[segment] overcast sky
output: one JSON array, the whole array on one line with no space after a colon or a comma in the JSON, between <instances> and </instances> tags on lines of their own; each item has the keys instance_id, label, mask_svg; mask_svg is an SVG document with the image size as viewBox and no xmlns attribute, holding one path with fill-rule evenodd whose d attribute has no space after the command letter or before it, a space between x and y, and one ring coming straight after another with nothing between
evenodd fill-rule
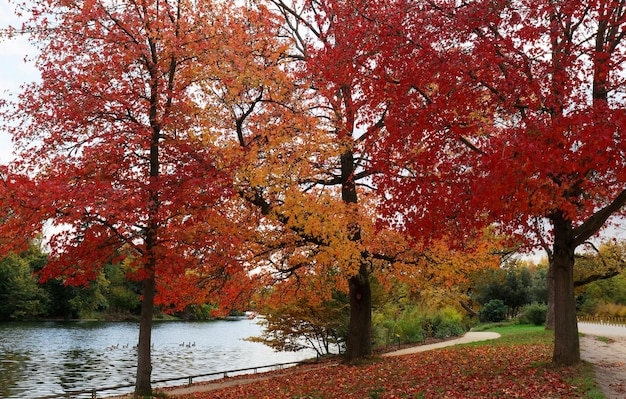
<instances>
[{"instance_id":1,"label":"overcast sky","mask_svg":"<svg viewBox=\"0 0 626 399\"><path fill-rule=\"evenodd\" d=\"M11 39L0 37L0 98L5 99L14 99L19 92L21 85L37 79L38 74L32 63L27 63L23 60L28 56L35 56L35 51L28 43L25 37L19 37ZM6 0L0 0L0 30L3 30L9 26L21 27L21 22L15 15L13 11L13 6ZM11 159L12 146L10 138L0 122L0 163L5 163Z\"/></svg>"}]
</instances>

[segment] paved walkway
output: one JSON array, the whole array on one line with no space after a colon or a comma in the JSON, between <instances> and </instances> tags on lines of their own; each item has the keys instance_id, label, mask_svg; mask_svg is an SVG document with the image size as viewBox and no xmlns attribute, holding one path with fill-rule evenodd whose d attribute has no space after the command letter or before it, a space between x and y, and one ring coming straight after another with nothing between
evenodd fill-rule
<instances>
[{"instance_id":1,"label":"paved walkway","mask_svg":"<svg viewBox=\"0 0 626 399\"><path fill-rule=\"evenodd\" d=\"M470 331L463 336L459 338L426 345L421 345L386 353L381 356L397 356L421 352L432 350L455 345L488 340L500 338L500 334L493 332L474 332Z\"/></svg>"},{"instance_id":2,"label":"paved walkway","mask_svg":"<svg viewBox=\"0 0 626 399\"><path fill-rule=\"evenodd\" d=\"M578 323L579 332L583 334L580 340L581 352L581 358L593 364L594 369L596 376L596 381L604 393L607 399L622 399L626 398L626 327L622 326L613 326L604 324Z\"/></svg>"}]
</instances>

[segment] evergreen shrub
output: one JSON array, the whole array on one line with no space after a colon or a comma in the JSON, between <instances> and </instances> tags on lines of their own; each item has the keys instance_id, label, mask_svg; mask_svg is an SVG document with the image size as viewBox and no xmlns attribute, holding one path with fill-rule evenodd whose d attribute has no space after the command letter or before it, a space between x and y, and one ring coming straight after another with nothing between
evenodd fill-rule
<instances>
[{"instance_id":1,"label":"evergreen shrub","mask_svg":"<svg viewBox=\"0 0 626 399\"><path fill-rule=\"evenodd\" d=\"M538 326L545 324L547 312L547 305L543 304L536 303L529 305L523 308L522 315L520 321L524 323L537 325Z\"/></svg>"},{"instance_id":2,"label":"evergreen shrub","mask_svg":"<svg viewBox=\"0 0 626 399\"><path fill-rule=\"evenodd\" d=\"M505 320L507 311L507 305L500 299L493 299L488 302L480 309L479 314L481 321L486 322L497 322Z\"/></svg>"}]
</instances>

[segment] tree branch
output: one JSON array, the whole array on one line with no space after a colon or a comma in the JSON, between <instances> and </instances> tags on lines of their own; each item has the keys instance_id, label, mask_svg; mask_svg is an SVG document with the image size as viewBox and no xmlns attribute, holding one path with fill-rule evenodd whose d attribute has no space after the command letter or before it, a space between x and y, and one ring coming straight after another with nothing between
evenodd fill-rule
<instances>
[{"instance_id":1,"label":"tree branch","mask_svg":"<svg viewBox=\"0 0 626 399\"><path fill-rule=\"evenodd\" d=\"M626 205L626 188L619 193L619 194L610 204L596 212L584 222L573 230L574 235L574 239L573 241L575 247L583 243L592 236L601 228L611 215L619 210Z\"/></svg>"},{"instance_id":2,"label":"tree branch","mask_svg":"<svg viewBox=\"0 0 626 399\"><path fill-rule=\"evenodd\" d=\"M608 279L620 274L621 271L616 269L610 269L603 273L594 274L589 276L584 279L574 281L574 287L578 287L583 286L592 282L602 280Z\"/></svg>"}]
</instances>

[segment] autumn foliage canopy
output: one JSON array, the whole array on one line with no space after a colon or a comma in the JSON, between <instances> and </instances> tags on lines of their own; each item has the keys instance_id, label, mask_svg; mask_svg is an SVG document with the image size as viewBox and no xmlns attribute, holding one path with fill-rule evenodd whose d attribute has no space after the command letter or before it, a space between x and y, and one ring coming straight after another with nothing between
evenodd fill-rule
<instances>
[{"instance_id":1,"label":"autumn foliage canopy","mask_svg":"<svg viewBox=\"0 0 626 399\"><path fill-rule=\"evenodd\" d=\"M3 110L16 144L16 161L2 171L3 231L28 238L49 225L51 260L42 273L43 278L61 277L73 285L92 281L107 262L124 262L130 277L144 283L144 302L179 307L198 301L220 303L225 311L245 302L256 278L264 286L283 280L288 293L297 293L301 278L322 300L337 289L349 292L352 313L348 343L351 356L369 356L371 319L370 274L378 272L417 281L459 282L467 271L489 264L490 243L482 239L490 224L525 247L542 246L551 257L566 335L557 330L556 342L571 341L554 353L576 353L561 363L576 363L578 351L573 298L573 255L575 248L600 230L610 217L623 211L626 200L624 72L625 4L617 0L553 1L543 0L409 1L329 0L248 2L245 8L229 2L59 0L34 2L26 28L42 51L37 61L42 80L26 86L14 108ZM456 251L474 251L475 263L441 258L450 246ZM152 307L146 307L144 317L152 317Z\"/></svg>"}]
</instances>

